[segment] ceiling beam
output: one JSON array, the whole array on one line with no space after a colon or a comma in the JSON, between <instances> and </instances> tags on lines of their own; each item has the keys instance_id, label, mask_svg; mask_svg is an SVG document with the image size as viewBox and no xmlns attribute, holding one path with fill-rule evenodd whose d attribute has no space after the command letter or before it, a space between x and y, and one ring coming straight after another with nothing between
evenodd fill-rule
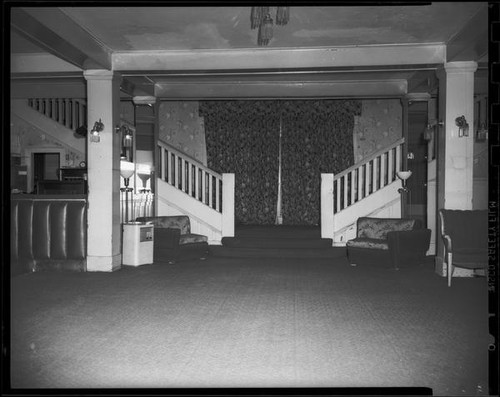
<instances>
[{"instance_id":1,"label":"ceiling beam","mask_svg":"<svg viewBox=\"0 0 500 397\"><path fill-rule=\"evenodd\" d=\"M407 93L407 80L379 80L377 81L343 81L277 82L247 82L238 84L230 83L178 83L156 84L155 97L166 99L212 99L235 98L296 98L315 97L342 98L363 97L367 98L374 97L380 98L387 97L401 97Z\"/></svg>"},{"instance_id":2,"label":"ceiling beam","mask_svg":"<svg viewBox=\"0 0 500 397\"><path fill-rule=\"evenodd\" d=\"M136 96L155 96L155 86L153 82L146 76L123 76L121 84L121 91L124 92L133 97Z\"/></svg>"},{"instance_id":3,"label":"ceiling beam","mask_svg":"<svg viewBox=\"0 0 500 397\"><path fill-rule=\"evenodd\" d=\"M21 54L15 53L10 56L11 73L66 73L70 74L77 73L82 73L82 69L72 64L71 64L60 58L48 53L27 53Z\"/></svg>"},{"instance_id":4,"label":"ceiling beam","mask_svg":"<svg viewBox=\"0 0 500 397\"><path fill-rule=\"evenodd\" d=\"M386 45L368 46L279 49L258 48L254 49L167 51L116 52L112 54L113 69L117 71L129 71L144 72L161 70L165 72L182 70L186 72L191 71L214 71L231 70L235 72L242 70L248 71L257 70L273 70L278 69L282 72L298 69L307 70L313 70L325 68L374 67L414 65L444 64L446 57L446 49L444 45L438 44L422 45Z\"/></svg>"},{"instance_id":5,"label":"ceiling beam","mask_svg":"<svg viewBox=\"0 0 500 397\"><path fill-rule=\"evenodd\" d=\"M40 47L59 58L82 69L111 69L111 51L108 50L58 8L47 8L41 7L29 8L11 7L11 26L13 30Z\"/></svg>"}]
</instances>

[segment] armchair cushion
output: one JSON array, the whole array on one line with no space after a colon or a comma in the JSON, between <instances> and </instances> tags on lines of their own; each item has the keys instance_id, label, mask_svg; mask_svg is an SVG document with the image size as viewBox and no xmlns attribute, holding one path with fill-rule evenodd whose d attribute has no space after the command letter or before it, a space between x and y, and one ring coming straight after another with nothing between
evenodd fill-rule
<instances>
[{"instance_id":1,"label":"armchair cushion","mask_svg":"<svg viewBox=\"0 0 500 397\"><path fill-rule=\"evenodd\" d=\"M207 236L191 233L187 234L181 234L180 237L179 241L179 245L191 244L196 243L205 243L209 242Z\"/></svg>"},{"instance_id":2,"label":"armchair cushion","mask_svg":"<svg viewBox=\"0 0 500 397\"><path fill-rule=\"evenodd\" d=\"M357 228L357 237L375 239L380 239L385 240L387 237L387 233L391 231L406 231L413 230L415 225L415 219L402 219L380 218L363 217L358 219Z\"/></svg>"},{"instance_id":3,"label":"armchair cushion","mask_svg":"<svg viewBox=\"0 0 500 397\"><path fill-rule=\"evenodd\" d=\"M168 228L179 229L181 235L190 233L190 221L188 216L182 215L176 216L163 216L147 217L143 217L137 218L137 221L146 222L152 224L156 227L161 228Z\"/></svg>"},{"instance_id":4,"label":"armchair cushion","mask_svg":"<svg viewBox=\"0 0 500 397\"><path fill-rule=\"evenodd\" d=\"M377 249L388 250L389 248L387 240L368 238L355 238L357 239L350 240L347 242L347 246L351 247L364 248L372 248Z\"/></svg>"}]
</instances>

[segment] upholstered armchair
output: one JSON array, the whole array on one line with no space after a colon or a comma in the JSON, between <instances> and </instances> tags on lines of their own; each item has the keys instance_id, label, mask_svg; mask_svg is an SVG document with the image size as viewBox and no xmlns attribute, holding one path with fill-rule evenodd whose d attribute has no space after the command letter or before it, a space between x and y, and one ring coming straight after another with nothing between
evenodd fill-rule
<instances>
[{"instance_id":1,"label":"upholstered armchair","mask_svg":"<svg viewBox=\"0 0 500 397\"><path fill-rule=\"evenodd\" d=\"M413 264L419 264L424 261L430 242L431 230L422 228L421 220L415 219L383 218L361 217L357 221L357 234L355 239L349 240L346 244L348 260L351 265L366 264L375 264L383 266L390 266L397 270L397 269Z\"/></svg>"},{"instance_id":2,"label":"upholstered armchair","mask_svg":"<svg viewBox=\"0 0 500 397\"><path fill-rule=\"evenodd\" d=\"M447 272L448 286L451 286L451 281L455 267L459 267L468 269L472 269L475 273L477 269L483 269L487 267L488 263L488 235L487 210L456 210L442 209L439 211L441 227L441 235L444 243L445 255L444 259L447 265Z\"/></svg>"},{"instance_id":3,"label":"upholstered armchair","mask_svg":"<svg viewBox=\"0 0 500 397\"><path fill-rule=\"evenodd\" d=\"M192 259L205 259L208 255L208 242L207 236L191 233L190 217L183 215L169 216L141 217L135 219L140 222L146 222L154 225L154 243L153 260L155 263L160 262L174 263L181 260Z\"/></svg>"}]
</instances>

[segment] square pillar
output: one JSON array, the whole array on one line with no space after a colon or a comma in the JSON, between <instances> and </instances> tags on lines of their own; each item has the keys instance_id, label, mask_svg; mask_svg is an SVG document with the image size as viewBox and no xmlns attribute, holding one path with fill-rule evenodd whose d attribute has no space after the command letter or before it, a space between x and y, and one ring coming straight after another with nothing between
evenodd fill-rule
<instances>
[{"instance_id":1,"label":"square pillar","mask_svg":"<svg viewBox=\"0 0 500 397\"><path fill-rule=\"evenodd\" d=\"M438 185L438 208L455 209L472 209L473 177L473 153L474 139L473 135L474 115L474 73L477 68L477 62L452 62L447 64L438 72L439 82L439 90L440 112L445 125L438 139ZM454 120L463 115L469 124L469 136L459 137L459 129Z\"/></svg>"},{"instance_id":2,"label":"square pillar","mask_svg":"<svg viewBox=\"0 0 500 397\"><path fill-rule=\"evenodd\" d=\"M87 123L89 132L87 137L88 199L87 271L113 271L119 269L121 265L121 235L120 212L120 134L115 133L115 127L119 125L120 113L119 105L121 76L111 71L105 70L87 70L83 73L87 81L87 109L88 119ZM105 128L99 133L99 142L92 141L90 132L94 124L100 120Z\"/></svg>"},{"instance_id":3,"label":"square pillar","mask_svg":"<svg viewBox=\"0 0 500 397\"><path fill-rule=\"evenodd\" d=\"M438 130L437 139L437 211L442 208L468 210L472 209L473 189L474 107L474 73L477 69L477 63L472 61L446 63L443 68L439 69L437 74L439 79L439 117L444 123L444 127ZM436 271L443 276L447 273L444 264L444 248L440 233L441 226L438 221L437 228L439 236L437 240L436 261ZM469 135L460 137L459 128L456 124L455 119L464 116L469 126ZM455 275L460 276L464 272L471 272L465 269L456 269Z\"/></svg>"}]
</instances>

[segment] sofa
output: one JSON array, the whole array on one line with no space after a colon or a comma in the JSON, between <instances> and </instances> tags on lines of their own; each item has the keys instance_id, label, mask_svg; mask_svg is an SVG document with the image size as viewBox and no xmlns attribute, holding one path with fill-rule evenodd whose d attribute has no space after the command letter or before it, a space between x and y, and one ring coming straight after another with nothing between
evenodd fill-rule
<instances>
[{"instance_id":1,"label":"sofa","mask_svg":"<svg viewBox=\"0 0 500 397\"><path fill-rule=\"evenodd\" d=\"M425 260L426 254L430 244L431 230L423 228L420 220L416 219L361 217L357 219L356 228L356 238L347 241L346 245L348 261L352 265L365 265L363 264L375 265L397 269L411 265L420 264Z\"/></svg>"},{"instance_id":2,"label":"sofa","mask_svg":"<svg viewBox=\"0 0 500 397\"><path fill-rule=\"evenodd\" d=\"M174 216L137 217L135 221L144 222L154 225L153 260L156 263L168 263L172 264L182 260L199 259L205 259L208 255L209 250L207 236L196 234L191 232L191 225L189 217L185 215L178 215Z\"/></svg>"}]
</instances>

